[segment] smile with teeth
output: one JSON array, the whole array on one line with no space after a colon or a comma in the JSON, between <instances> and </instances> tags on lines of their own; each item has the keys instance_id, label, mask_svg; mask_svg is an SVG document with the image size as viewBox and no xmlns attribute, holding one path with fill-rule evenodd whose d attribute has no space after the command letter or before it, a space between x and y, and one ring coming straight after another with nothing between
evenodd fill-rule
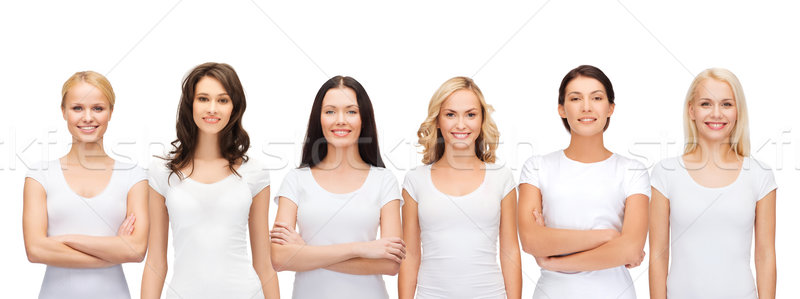
<instances>
[{"instance_id":1,"label":"smile with teeth","mask_svg":"<svg viewBox=\"0 0 800 299\"><path fill-rule=\"evenodd\" d=\"M467 138L470 134L471 133L460 133L452 132L451 135L452 135L457 139L463 139Z\"/></svg>"},{"instance_id":2,"label":"smile with teeth","mask_svg":"<svg viewBox=\"0 0 800 299\"><path fill-rule=\"evenodd\" d=\"M204 117L203 119L206 123L215 124L219 122L220 120L220 118L218 117Z\"/></svg>"},{"instance_id":3,"label":"smile with teeth","mask_svg":"<svg viewBox=\"0 0 800 299\"><path fill-rule=\"evenodd\" d=\"M582 117L584 118L579 118L578 121L582 123L590 123L596 121L596 118L588 117Z\"/></svg>"},{"instance_id":4,"label":"smile with teeth","mask_svg":"<svg viewBox=\"0 0 800 299\"><path fill-rule=\"evenodd\" d=\"M331 131L335 136L340 137L347 136L351 131L352 130L342 129L335 129Z\"/></svg>"},{"instance_id":5,"label":"smile with teeth","mask_svg":"<svg viewBox=\"0 0 800 299\"><path fill-rule=\"evenodd\" d=\"M727 125L727 123L721 122L705 122L705 123L710 129L715 130L719 130L723 128Z\"/></svg>"},{"instance_id":6,"label":"smile with teeth","mask_svg":"<svg viewBox=\"0 0 800 299\"><path fill-rule=\"evenodd\" d=\"M99 127L97 126L78 126L79 130L80 130L85 133L92 133Z\"/></svg>"}]
</instances>

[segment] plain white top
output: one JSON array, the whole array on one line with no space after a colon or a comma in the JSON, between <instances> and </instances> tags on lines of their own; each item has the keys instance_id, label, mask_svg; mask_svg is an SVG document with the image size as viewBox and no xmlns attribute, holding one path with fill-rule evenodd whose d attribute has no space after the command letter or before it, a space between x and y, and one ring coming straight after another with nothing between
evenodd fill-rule
<instances>
[{"instance_id":1,"label":"plain white top","mask_svg":"<svg viewBox=\"0 0 800 299\"><path fill-rule=\"evenodd\" d=\"M59 159L35 164L26 175L40 183L46 192L47 216L48 223L47 236L55 236L69 234L77 234L93 236L116 236L119 227L127 216L127 196L130 189L138 182L147 179L144 170L134 165L115 161L110 180L102 192L92 198L85 198L75 193L66 182ZM121 265L104 268L65 268L48 265L38 298L64 298L68 299L91 298L131 298Z\"/></svg>"},{"instance_id":2,"label":"plain white top","mask_svg":"<svg viewBox=\"0 0 800 299\"><path fill-rule=\"evenodd\" d=\"M276 203L280 197L285 197L297 205L297 225L301 236L307 245L319 246L376 240L377 232L380 225L380 209L391 200L402 200L396 178L388 169L377 167L371 167L367 178L360 188L353 192L341 194L328 192L319 185L312 175L310 168L291 169L286 175L275 198ZM295 273L293 299L340 298L344 299L359 298L369 299L389 298L382 275L354 275L321 269Z\"/></svg>"},{"instance_id":3,"label":"plain white top","mask_svg":"<svg viewBox=\"0 0 800 299\"><path fill-rule=\"evenodd\" d=\"M543 156L533 156L524 163L519 184L527 183L538 188L542 195L542 210L547 227L580 230L613 229L621 231L623 222L625 202L628 197L637 194L651 195L647 169L642 163L614 153L608 159L593 163L584 163L568 159L562 149ZM533 298L635 298L635 292L629 272L623 265L603 270L572 273L555 272L542 269Z\"/></svg>"},{"instance_id":4,"label":"plain white top","mask_svg":"<svg viewBox=\"0 0 800 299\"><path fill-rule=\"evenodd\" d=\"M751 241L753 237L756 203L777 187L773 173L767 165L749 157L745 157L738 178L730 185L719 188L710 188L700 185L689 175L681 156L663 160L654 167L652 174L652 186L669 200L670 210L671 264L667 279L667 297L675 298L757 298L757 292L750 266L751 254Z\"/></svg>"},{"instance_id":5,"label":"plain white top","mask_svg":"<svg viewBox=\"0 0 800 299\"><path fill-rule=\"evenodd\" d=\"M407 172L403 187L418 204L418 213L422 254L416 289L416 298L505 298L505 286L501 270L497 263L498 255L497 249L501 214L501 200L517 187L510 169L494 164L485 164L486 168L484 178L478 188L470 193L462 196L454 196L443 193L435 187L430 175L431 165L424 165Z\"/></svg>"},{"instance_id":6,"label":"plain white top","mask_svg":"<svg viewBox=\"0 0 800 299\"><path fill-rule=\"evenodd\" d=\"M264 165L251 158L236 170L241 176L232 174L219 181L209 184L201 183L189 178L180 180L177 174L171 174L163 160L154 161L148 172L150 185L155 191L164 196L172 231L175 258L173 265L174 272L171 282L165 286L167 290L167 298L259 298L263 298L260 281L252 265L248 240L248 226L250 207L254 196L270 184L269 175Z\"/></svg>"}]
</instances>

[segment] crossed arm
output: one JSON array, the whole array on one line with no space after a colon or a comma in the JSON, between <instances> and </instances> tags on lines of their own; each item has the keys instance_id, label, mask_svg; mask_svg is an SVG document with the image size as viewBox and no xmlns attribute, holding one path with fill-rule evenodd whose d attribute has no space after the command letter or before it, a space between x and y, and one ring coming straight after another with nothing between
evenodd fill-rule
<instances>
[{"instance_id":1,"label":"crossed arm","mask_svg":"<svg viewBox=\"0 0 800 299\"><path fill-rule=\"evenodd\" d=\"M271 250L273 267L278 271L306 271L323 268L333 271L350 274L361 275L381 274L390 275L396 275L400 267L400 263L406 254L405 245L400 238L401 234L400 218L399 214L400 204L398 200L391 201L383 206L380 211L380 230L381 238L373 241L348 243L319 246L306 245L304 241L295 230L297 215L297 204L284 197L280 197L278 210L274 227L270 234L272 238Z\"/></svg>"},{"instance_id":2,"label":"crossed arm","mask_svg":"<svg viewBox=\"0 0 800 299\"><path fill-rule=\"evenodd\" d=\"M148 225L147 198L147 181L141 181L134 185L127 194L127 215L126 219L117 231L117 236L106 237L82 235L47 236L47 195L42 185L34 179L26 178L23 194L23 233L28 261L61 267L78 268L100 268L128 262L140 262L144 257L147 246Z\"/></svg>"},{"instance_id":3,"label":"crossed arm","mask_svg":"<svg viewBox=\"0 0 800 299\"><path fill-rule=\"evenodd\" d=\"M648 216L648 196L641 194L630 195L626 200L623 225L621 234L611 230L581 230L555 229L544 226L540 214L542 203L540 190L535 186L528 184L520 184L519 214L519 232L523 250L537 258L537 261L542 268L554 271L591 271L605 269L623 265L634 267L640 264L644 256L643 249L647 234ZM554 257L562 254L571 254L566 256Z\"/></svg>"}]
</instances>

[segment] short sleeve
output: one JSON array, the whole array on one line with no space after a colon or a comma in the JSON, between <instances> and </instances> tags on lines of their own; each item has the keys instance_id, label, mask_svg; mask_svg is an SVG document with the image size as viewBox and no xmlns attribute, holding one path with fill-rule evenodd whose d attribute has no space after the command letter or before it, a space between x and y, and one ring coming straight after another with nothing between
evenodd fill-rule
<instances>
[{"instance_id":1,"label":"short sleeve","mask_svg":"<svg viewBox=\"0 0 800 299\"><path fill-rule=\"evenodd\" d=\"M534 186L540 188L539 172L542 160L542 156L533 156L526 161L523 165L520 177L519 183L521 184L526 183Z\"/></svg>"},{"instance_id":2,"label":"short sleeve","mask_svg":"<svg viewBox=\"0 0 800 299\"><path fill-rule=\"evenodd\" d=\"M167 161L165 160L158 159L152 161L149 165L147 172L147 177L149 186L158 193L162 196L166 196L166 193L169 188L168 180L170 172L166 166Z\"/></svg>"},{"instance_id":3,"label":"short sleeve","mask_svg":"<svg viewBox=\"0 0 800 299\"><path fill-rule=\"evenodd\" d=\"M625 179L626 183L625 188L625 198L635 194L644 194L649 198L651 195L651 187L648 174L647 169L640 161L630 160L630 163L627 163L627 169L625 169Z\"/></svg>"},{"instance_id":4,"label":"short sleeve","mask_svg":"<svg viewBox=\"0 0 800 299\"><path fill-rule=\"evenodd\" d=\"M499 183L501 184L503 192L502 195L501 200L513 190L517 187L511 170L505 167L497 169L493 171L500 171L499 179Z\"/></svg>"},{"instance_id":5,"label":"short sleeve","mask_svg":"<svg viewBox=\"0 0 800 299\"><path fill-rule=\"evenodd\" d=\"M773 190L777 189L777 185L775 179L774 174L770 167L763 163L757 162L753 167L758 167L757 171L758 175L757 179L758 181L758 196L757 201L762 199Z\"/></svg>"},{"instance_id":6,"label":"short sleeve","mask_svg":"<svg viewBox=\"0 0 800 299\"><path fill-rule=\"evenodd\" d=\"M659 191L663 195L667 198L670 198L668 191L668 185L667 171L665 168L665 161L661 161L654 166L651 174L650 179L651 186Z\"/></svg>"},{"instance_id":7,"label":"short sleeve","mask_svg":"<svg viewBox=\"0 0 800 299\"><path fill-rule=\"evenodd\" d=\"M417 172L419 172L420 166L419 168L413 169L407 172L404 178L404 183L403 181L402 189L406 191L413 200L417 202L419 201L417 197L417 191L415 188L415 177Z\"/></svg>"},{"instance_id":8,"label":"short sleeve","mask_svg":"<svg viewBox=\"0 0 800 299\"><path fill-rule=\"evenodd\" d=\"M25 176L34 179L46 189L47 183L47 171L48 167L52 167L54 163L50 163L43 161L33 164L27 171Z\"/></svg>"},{"instance_id":9,"label":"short sleeve","mask_svg":"<svg viewBox=\"0 0 800 299\"><path fill-rule=\"evenodd\" d=\"M401 205L404 203L400 191L396 178L390 170L386 169L380 169L381 175L380 204L381 208L388 203L393 200L399 200Z\"/></svg>"},{"instance_id":10,"label":"short sleeve","mask_svg":"<svg viewBox=\"0 0 800 299\"><path fill-rule=\"evenodd\" d=\"M269 173L264 164L261 163L252 159L250 159L247 163L245 171L240 174L248 185L252 197L256 196L260 192L268 186L270 185L270 177Z\"/></svg>"},{"instance_id":11,"label":"short sleeve","mask_svg":"<svg viewBox=\"0 0 800 299\"><path fill-rule=\"evenodd\" d=\"M277 193L276 193L274 197L274 201L277 205L279 202L279 198L284 197L290 200L299 206L299 201L300 199L296 196L300 193L298 189L300 186L298 180L299 180L300 170L298 169L291 169L284 177L284 178Z\"/></svg>"},{"instance_id":12,"label":"short sleeve","mask_svg":"<svg viewBox=\"0 0 800 299\"><path fill-rule=\"evenodd\" d=\"M128 170L129 174L126 190L130 191L131 188L135 185L141 181L146 180L148 180L148 176L146 172L140 167L136 165L130 165L131 168Z\"/></svg>"}]
</instances>

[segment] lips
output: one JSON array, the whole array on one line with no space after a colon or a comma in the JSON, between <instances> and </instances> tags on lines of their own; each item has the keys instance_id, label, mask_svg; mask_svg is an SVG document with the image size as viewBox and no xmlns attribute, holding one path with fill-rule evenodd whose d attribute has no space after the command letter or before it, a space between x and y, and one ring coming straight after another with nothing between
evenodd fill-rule
<instances>
[{"instance_id":1,"label":"lips","mask_svg":"<svg viewBox=\"0 0 800 299\"><path fill-rule=\"evenodd\" d=\"M587 124L595 122L597 119L598 118L590 117L583 117L578 119L578 122L581 123Z\"/></svg>"},{"instance_id":2,"label":"lips","mask_svg":"<svg viewBox=\"0 0 800 299\"><path fill-rule=\"evenodd\" d=\"M211 124L215 124L219 122L221 118L217 117L204 117L203 120L207 123Z\"/></svg>"},{"instance_id":3,"label":"lips","mask_svg":"<svg viewBox=\"0 0 800 299\"><path fill-rule=\"evenodd\" d=\"M78 126L78 128L82 133L86 133L89 134L93 133L97 130L98 126Z\"/></svg>"},{"instance_id":4,"label":"lips","mask_svg":"<svg viewBox=\"0 0 800 299\"><path fill-rule=\"evenodd\" d=\"M706 125L709 129L714 130L721 130L725 128L727 124L728 123L722 122L705 122Z\"/></svg>"},{"instance_id":5,"label":"lips","mask_svg":"<svg viewBox=\"0 0 800 299\"><path fill-rule=\"evenodd\" d=\"M464 139L468 138L471 133L465 132L464 133L460 132L451 132L451 135L457 139Z\"/></svg>"},{"instance_id":6,"label":"lips","mask_svg":"<svg viewBox=\"0 0 800 299\"><path fill-rule=\"evenodd\" d=\"M351 132L351 130L343 129L333 129L335 130L331 130L331 132L335 135L333 136L342 137L349 135Z\"/></svg>"}]
</instances>

